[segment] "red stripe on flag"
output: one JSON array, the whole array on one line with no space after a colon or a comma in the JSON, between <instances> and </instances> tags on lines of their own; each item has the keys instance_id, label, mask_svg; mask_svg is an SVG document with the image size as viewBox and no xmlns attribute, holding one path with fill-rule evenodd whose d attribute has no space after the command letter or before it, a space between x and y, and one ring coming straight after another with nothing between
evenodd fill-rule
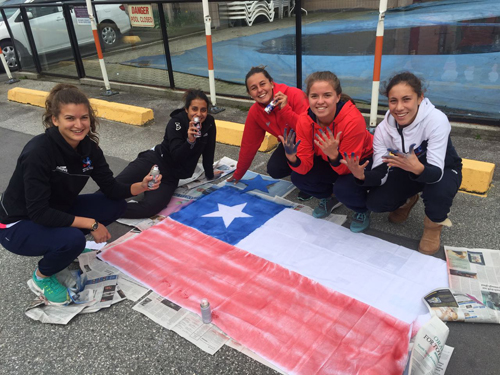
<instances>
[{"instance_id":1,"label":"red stripe on flag","mask_svg":"<svg viewBox=\"0 0 500 375\"><path fill-rule=\"evenodd\" d=\"M407 359L409 325L383 312L352 298L331 290L303 276L169 219L166 220L126 242L103 252L101 258L119 268L151 288L159 294L192 311L199 313L199 300L207 297L212 306L214 323L231 337L287 371L299 374L381 374L386 375L402 373Z\"/></svg>"}]
</instances>

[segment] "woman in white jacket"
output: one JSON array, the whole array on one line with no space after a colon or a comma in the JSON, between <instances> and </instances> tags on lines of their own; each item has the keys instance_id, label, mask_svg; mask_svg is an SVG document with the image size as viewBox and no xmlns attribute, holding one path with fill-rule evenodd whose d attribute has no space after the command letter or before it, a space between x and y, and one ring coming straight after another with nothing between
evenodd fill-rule
<instances>
[{"instance_id":1,"label":"woman in white jacket","mask_svg":"<svg viewBox=\"0 0 500 375\"><path fill-rule=\"evenodd\" d=\"M358 183L370 189L366 204L369 210L376 212L390 212L389 221L396 223L403 223L418 200L421 191L425 209L424 232L419 245L419 252L430 255L436 253L440 247L440 236L442 227L451 225L448 215L454 198L459 188L462 178L462 162L451 142L450 134L451 126L445 114L439 110L424 96L421 80L410 72L402 72L392 77L384 89L384 94L388 97L389 109L384 119L376 128L373 146L373 164L370 171L363 170L368 164L359 165L359 161L346 155L343 162L350 168Z\"/></svg>"}]
</instances>

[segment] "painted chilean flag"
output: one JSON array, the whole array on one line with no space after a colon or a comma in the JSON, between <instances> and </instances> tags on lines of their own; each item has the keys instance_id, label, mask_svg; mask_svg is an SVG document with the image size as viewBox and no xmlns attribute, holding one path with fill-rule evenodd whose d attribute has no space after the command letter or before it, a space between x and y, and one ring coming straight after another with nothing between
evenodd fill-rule
<instances>
[{"instance_id":1,"label":"painted chilean flag","mask_svg":"<svg viewBox=\"0 0 500 375\"><path fill-rule=\"evenodd\" d=\"M414 256L414 252L365 235L354 235L347 229L241 192L226 186L204 197L134 238L103 252L100 257L148 286L161 295L199 314L199 300L207 297L212 306L214 323L233 338L289 373L309 374L402 374L406 362L411 322L420 312L421 305L413 300L421 297L413 279L418 279L419 283L447 285L445 264ZM428 280L420 278L438 270L444 272L443 278ZM403 298L382 309L375 305L392 298ZM425 289L422 295L438 285ZM431 269L422 271L422 265ZM404 307L408 301L412 308ZM354 298L348 294L360 294Z\"/></svg>"}]
</instances>

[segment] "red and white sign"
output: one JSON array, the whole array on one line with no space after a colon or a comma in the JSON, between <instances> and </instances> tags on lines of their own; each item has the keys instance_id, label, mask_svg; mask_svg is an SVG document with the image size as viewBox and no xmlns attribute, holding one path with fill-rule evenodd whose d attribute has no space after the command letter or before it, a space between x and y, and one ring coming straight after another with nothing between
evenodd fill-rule
<instances>
[{"instance_id":1,"label":"red and white sign","mask_svg":"<svg viewBox=\"0 0 500 375\"><path fill-rule=\"evenodd\" d=\"M130 20L133 27L154 27L155 25L153 14L153 10L151 5L142 4L140 5L128 5L128 11Z\"/></svg>"}]
</instances>

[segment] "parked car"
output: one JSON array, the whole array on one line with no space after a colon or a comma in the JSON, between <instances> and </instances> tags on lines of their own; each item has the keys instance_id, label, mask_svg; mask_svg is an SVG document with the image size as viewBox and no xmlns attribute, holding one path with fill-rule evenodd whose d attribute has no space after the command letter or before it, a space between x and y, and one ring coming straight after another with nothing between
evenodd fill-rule
<instances>
[{"instance_id":1,"label":"parked car","mask_svg":"<svg viewBox=\"0 0 500 375\"><path fill-rule=\"evenodd\" d=\"M54 52L71 48L62 6L49 5L44 7L26 7L38 54ZM130 21L124 5L116 4L100 4L96 6L99 34L102 48L105 49L114 46L119 43L120 35L128 32L131 28ZM10 68L15 69L19 66L13 48L17 48L18 55L22 62L23 58L30 55L30 50L26 32L19 9L5 8L5 13L14 38L14 44L11 39L4 21L0 21L0 45ZM85 7L71 7L71 17L79 45L94 43L90 22ZM20 4L19 0L5 1L2 5ZM26 3L44 3L40 0L27 0Z\"/></svg>"}]
</instances>

